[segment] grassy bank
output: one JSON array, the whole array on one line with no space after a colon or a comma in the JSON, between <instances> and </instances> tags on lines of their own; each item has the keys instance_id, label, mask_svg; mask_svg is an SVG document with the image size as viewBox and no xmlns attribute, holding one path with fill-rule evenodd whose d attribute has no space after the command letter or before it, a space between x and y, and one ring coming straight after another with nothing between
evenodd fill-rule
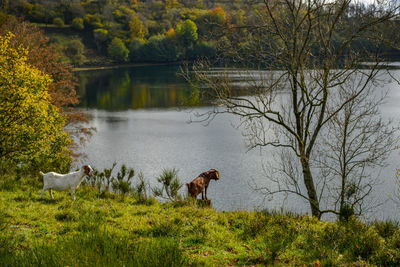
<instances>
[{"instance_id":1,"label":"grassy bank","mask_svg":"<svg viewBox=\"0 0 400 267\"><path fill-rule=\"evenodd\" d=\"M357 263L368 266L398 266L400 262L400 230L395 222L379 222L369 225L356 221L345 223L320 222L307 216L285 215L267 212L219 212L209 208L197 207L195 203L186 201L174 203L160 203L151 200L141 205L134 197L109 194L99 195L97 191L89 187L78 188L76 201L71 201L68 192L56 192L53 201L46 192L44 201L39 199L41 188L37 177L18 181L0 176L0 261L2 266L156 266L182 266L195 265L202 266L225 265L271 265L346 266Z\"/></svg>"}]
</instances>

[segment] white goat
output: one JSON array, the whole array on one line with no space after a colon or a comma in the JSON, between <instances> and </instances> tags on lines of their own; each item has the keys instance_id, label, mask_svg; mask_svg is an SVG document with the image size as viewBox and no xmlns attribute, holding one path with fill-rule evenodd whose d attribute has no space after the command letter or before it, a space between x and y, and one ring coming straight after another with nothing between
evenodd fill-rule
<instances>
[{"instance_id":1,"label":"white goat","mask_svg":"<svg viewBox=\"0 0 400 267\"><path fill-rule=\"evenodd\" d=\"M59 174L54 172L44 173L40 171L40 173L43 177L43 181L44 185L40 198L42 199L44 192L48 189L51 196L53 199L52 189L57 191L61 191L69 189L71 190L71 195L73 200L75 200L75 190L80 184L83 180L86 175L92 176L94 170L88 165L84 165L82 169L78 171L65 174Z\"/></svg>"}]
</instances>

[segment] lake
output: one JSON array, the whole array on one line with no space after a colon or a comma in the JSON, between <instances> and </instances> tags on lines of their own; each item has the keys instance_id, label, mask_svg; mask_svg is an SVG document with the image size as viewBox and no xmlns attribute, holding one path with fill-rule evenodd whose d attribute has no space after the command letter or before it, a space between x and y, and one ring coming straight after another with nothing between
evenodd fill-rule
<instances>
[{"instance_id":1,"label":"lake","mask_svg":"<svg viewBox=\"0 0 400 267\"><path fill-rule=\"evenodd\" d=\"M141 171L154 187L157 178L165 168L175 168L179 170L178 174L182 183L189 182L199 174L211 168L219 169L221 180L211 182L207 195L213 202L213 207L218 210L243 210L278 209L282 207L283 199L279 197L269 200L251 188L253 184L268 186L262 166L272 155L268 151L257 149L248 151L241 130L233 126L238 124L237 118L230 114L218 115L208 126L201 123L188 123L192 119L196 119L193 112L205 112L213 108L207 103L186 109L177 107L191 95L191 89L184 79L176 74L179 70L179 66L142 66L104 70L81 71L77 73L79 80L78 92L81 98L81 106L91 117L90 125L98 130L81 150L87 155L87 159L80 159L81 163L85 162L99 169L111 167L113 162L118 162L117 169L122 163L134 168L137 173ZM400 166L400 158L399 151L394 151L386 166L380 174L381 184L375 188L373 197L383 203L393 191L395 170ZM382 110L384 117L396 117L400 115L400 90L398 84L393 81L388 84L389 97ZM399 218L399 208L391 201L387 201L367 216L377 219ZM284 209L302 213L309 213L309 204L294 197L285 201ZM400 71L394 70L394 75L400 76ZM186 186L180 190L186 195Z\"/></svg>"}]
</instances>

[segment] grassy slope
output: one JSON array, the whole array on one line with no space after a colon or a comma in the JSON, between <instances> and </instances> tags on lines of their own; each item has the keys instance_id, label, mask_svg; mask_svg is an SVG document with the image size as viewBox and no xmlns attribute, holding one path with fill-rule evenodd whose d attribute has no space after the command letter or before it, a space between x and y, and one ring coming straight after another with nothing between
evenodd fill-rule
<instances>
[{"instance_id":1,"label":"grassy slope","mask_svg":"<svg viewBox=\"0 0 400 267\"><path fill-rule=\"evenodd\" d=\"M120 266L124 263L129 266L139 266L204 265L254 265L259 264L288 265L346 265L356 262L372 265L398 265L400 261L400 232L398 227L385 223L368 226L359 222L354 222L344 225L328 222L320 222L308 217L252 212L219 212L209 208L198 208L193 203L163 204L155 202L150 205L138 204L134 198L111 195L105 198L99 198L95 190L88 187L78 188L76 201L72 201L66 192L55 193L55 199L51 200L47 192L43 201L39 199L41 188L28 183L22 184L0 184L0 261L10 266L43 264L49 266L63 265L76 266Z\"/></svg>"}]
</instances>

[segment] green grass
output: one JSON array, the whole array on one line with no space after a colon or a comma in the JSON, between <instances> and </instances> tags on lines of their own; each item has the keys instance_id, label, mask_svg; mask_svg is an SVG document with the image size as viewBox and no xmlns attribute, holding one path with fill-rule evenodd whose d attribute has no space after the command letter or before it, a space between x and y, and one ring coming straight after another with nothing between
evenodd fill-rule
<instances>
[{"instance_id":1,"label":"green grass","mask_svg":"<svg viewBox=\"0 0 400 267\"><path fill-rule=\"evenodd\" d=\"M51 200L49 194L45 194L44 200L40 200L41 184L37 177L21 179L17 181L12 177L4 177L0 178L0 258L1 266L169 266L271 265L278 266L314 266L318 263L323 266L347 266L356 263L368 266L400 266L400 232L398 223L392 221L367 224L354 220L347 223L321 222L307 216L274 212L219 212L209 208L197 206L195 202L159 203L153 200L142 204L130 196L123 197L113 194L99 195L98 191L89 187L82 187L77 190L77 200L72 202L67 192L54 192L55 199Z\"/></svg>"}]
</instances>

